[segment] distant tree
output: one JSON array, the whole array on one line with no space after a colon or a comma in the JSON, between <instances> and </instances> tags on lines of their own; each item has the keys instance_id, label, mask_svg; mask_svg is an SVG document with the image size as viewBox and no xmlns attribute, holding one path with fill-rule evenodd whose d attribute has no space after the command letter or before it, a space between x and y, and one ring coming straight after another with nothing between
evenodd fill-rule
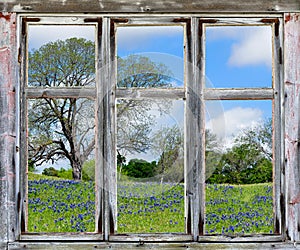
<instances>
[{"instance_id":1,"label":"distant tree","mask_svg":"<svg viewBox=\"0 0 300 250\"><path fill-rule=\"evenodd\" d=\"M184 143L183 130L177 125L170 127L164 127L157 131L153 134L152 143L152 151L156 154L160 155L157 165L158 165L157 170L157 174L161 175L162 180L178 182L182 181L184 177Z\"/></svg>"},{"instance_id":2,"label":"distant tree","mask_svg":"<svg viewBox=\"0 0 300 250\"><path fill-rule=\"evenodd\" d=\"M128 57L122 58L118 58L118 81L117 86L123 88L153 88L164 87L164 88L172 86L172 73L166 65L162 63L156 63L152 61L149 57L138 55L129 55Z\"/></svg>"},{"instance_id":3,"label":"distant tree","mask_svg":"<svg viewBox=\"0 0 300 250\"><path fill-rule=\"evenodd\" d=\"M272 124L270 120L267 120L264 124L245 131L235 139L235 143L227 152L222 155L221 159L217 165L216 169L212 175L208 180L209 183L221 183L246 184L268 182L272 182Z\"/></svg>"},{"instance_id":4,"label":"distant tree","mask_svg":"<svg viewBox=\"0 0 300 250\"><path fill-rule=\"evenodd\" d=\"M48 167L50 168L45 168L42 173L43 175L52 176L56 176L57 178L58 174L58 170L57 170L53 167Z\"/></svg>"},{"instance_id":5,"label":"distant tree","mask_svg":"<svg viewBox=\"0 0 300 250\"><path fill-rule=\"evenodd\" d=\"M134 99L119 99L117 103L117 143L118 155L126 156L128 154L145 152L151 148L151 141L149 137L150 133L155 122L155 117L149 112L154 106L160 110L163 113L169 110L170 102L166 101L143 99L142 101ZM139 55L131 55L125 58L118 58L118 74L117 85L121 88L145 88L168 87L172 86L172 73L165 64L157 63L152 61L147 57Z\"/></svg>"},{"instance_id":6,"label":"distant tree","mask_svg":"<svg viewBox=\"0 0 300 250\"><path fill-rule=\"evenodd\" d=\"M153 161L151 163L146 161L142 159L131 159L128 164L123 167L123 170L126 175L130 177L139 178L147 178L152 177L155 175L156 167L156 163L157 162Z\"/></svg>"},{"instance_id":7,"label":"distant tree","mask_svg":"<svg viewBox=\"0 0 300 250\"><path fill-rule=\"evenodd\" d=\"M211 130L206 129L205 132L205 175L206 179L210 178L210 177L214 172L221 159L222 155L220 148L220 146L218 142L217 137L215 134L211 132Z\"/></svg>"}]
</instances>

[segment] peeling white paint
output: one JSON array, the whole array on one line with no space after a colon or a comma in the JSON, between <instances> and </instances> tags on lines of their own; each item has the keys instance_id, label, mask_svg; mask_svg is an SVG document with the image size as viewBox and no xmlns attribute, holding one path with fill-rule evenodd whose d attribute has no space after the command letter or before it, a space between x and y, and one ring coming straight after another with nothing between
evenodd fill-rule
<instances>
[{"instance_id":1,"label":"peeling white paint","mask_svg":"<svg viewBox=\"0 0 300 250\"><path fill-rule=\"evenodd\" d=\"M102 10L104 7L103 1L101 0L99 0L99 5Z\"/></svg>"},{"instance_id":2,"label":"peeling white paint","mask_svg":"<svg viewBox=\"0 0 300 250\"><path fill-rule=\"evenodd\" d=\"M17 4L19 5L14 5L12 9L12 12L19 12L23 11L23 9L21 5L22 4Z\"/></svg>"}]
</instances>

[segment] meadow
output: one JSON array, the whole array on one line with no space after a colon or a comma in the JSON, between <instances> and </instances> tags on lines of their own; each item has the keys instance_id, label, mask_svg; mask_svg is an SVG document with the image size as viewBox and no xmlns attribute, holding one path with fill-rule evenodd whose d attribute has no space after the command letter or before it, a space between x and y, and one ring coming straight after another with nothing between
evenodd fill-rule
<instances>
[{"instance_id":1,"label":"meadow","mask_svg":"<svg viewBox=\"0 0 300 250\"><path fill-rule=\"evenodd\" d=\"M95 232L95 195L93 182L84 181L80 182L55 178L45 177L40 175L30 174L28 184L28 232ZM185 233L184 207L184 188L182 184L168 184L132 182L119 182L118 186L117 209L117 233L173 233ZM210 184L206 186L205 234L217 234L228 235L261 233L272 234L274 229L272 195L272 184L239 185L241 186L220 184L216 185Z\"/></svg>"}]
</instances>

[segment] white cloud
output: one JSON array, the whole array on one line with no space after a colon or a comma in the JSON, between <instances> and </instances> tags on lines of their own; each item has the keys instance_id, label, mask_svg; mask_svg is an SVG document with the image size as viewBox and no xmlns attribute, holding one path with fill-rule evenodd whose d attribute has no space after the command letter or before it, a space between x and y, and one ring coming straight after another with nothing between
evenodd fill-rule
<instances>
[{"instance_id":1,"label":"white cloud","mask_svg":"<svg viewBox=\"0 0 300 250\"><path fill-rule=\"evenodd\" d=\"M230 57L228 61L229 65L234 66L239 66L257 65L264 64L271 68L272 64L272 55L271 32L270 28L266 29L266 28L261 27L258 29L251 30L248 35L244 34L240 41L232 45L232 52Z\"/></svg>"},{"instance_id":2,"label":"white cloud","mask_svg":"<svg viewBox=\"0 0 300 250\"><path fill-rule=\"evenodd\" d=\"M254 108L249 108L235 107L235 108L228 110L221 114L207 121L206 128L211 130L213 134L216 134L220 141L223 141L224 145L230 145L235 136L236 136L244 130L246 129L254 127L263 122L263 114L262 110Z\"/></svg>"},{"instance_id":3,"label":"white cloud","mask_svg":"<svg viewBox=\"0 0 300 250\"><path fill-rule=\"evenodd\" d=\"M228 65L239 67L253 65L260 65L262 64L271 67L272 63L272 35L270 26L216 26L207 28L207 40L208 42L212 41L229 39L233 40L231 50L231 54L228 60Z\"/></svg>"},{"instance_id":4,"label":"white cloud","mask_svg":"<svg viewBox=\"0 0 300 250\"><path fill-rule=\"evenodd\" d=\"M41 46L51 41L55 41L59 39L63 40L74 37L81 38L86 38L84 39L95 41L95 28L94 26L64 25L30 25L29 28L29 49L37 49Z\"/></svg>"}]
</instances>

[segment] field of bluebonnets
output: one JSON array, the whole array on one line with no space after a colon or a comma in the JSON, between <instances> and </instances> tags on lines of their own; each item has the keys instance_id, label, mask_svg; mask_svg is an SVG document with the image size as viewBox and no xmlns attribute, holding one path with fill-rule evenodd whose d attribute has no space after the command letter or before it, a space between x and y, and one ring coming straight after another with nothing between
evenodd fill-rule
<instances>
[{"instance_id":1,"label":"field of bluebonnets","mask_svg":"<svg viewBox=\"0 0 300 250\"><path fill-rule=\"evenodd\" d=\"M28 184L28 232L93 232L95 228L95 195L93 182L86 181L78 182L30 174ZM240 185L210 184L206 186L206 213L205 230L206 234L229 234L273 233L273 219L272 188L271 184ZM123 182L118 185L118 204L118 226L117 233L129 233L184 232L184 188L182 184L175 185L171 184L145 183Z\"/></svg>"}]
</instances>

